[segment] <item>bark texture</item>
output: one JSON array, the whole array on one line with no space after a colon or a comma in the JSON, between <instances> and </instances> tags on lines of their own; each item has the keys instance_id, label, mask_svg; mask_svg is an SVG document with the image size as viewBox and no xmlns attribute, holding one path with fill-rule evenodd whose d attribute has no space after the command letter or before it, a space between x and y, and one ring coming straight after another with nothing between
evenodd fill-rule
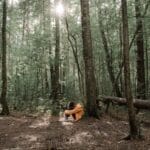
<instances>
[{"instance_id":1,"label":"bark texture","mask_svg":"<svg viewBox=\"0 0 150 150\"><path fill-rule=\"evenodd\" d=\"M82 30L83 48L83 53L85 68L85 75L86 93L86 100L87 98L86 108L88 115L92 117L98 117L97 109L96 98L96 81L94 71L93 55L92 48L91 30L90 25L89 7L89 0L80 0L81 4L81 12Z\"/></svg>"}]
</instances>

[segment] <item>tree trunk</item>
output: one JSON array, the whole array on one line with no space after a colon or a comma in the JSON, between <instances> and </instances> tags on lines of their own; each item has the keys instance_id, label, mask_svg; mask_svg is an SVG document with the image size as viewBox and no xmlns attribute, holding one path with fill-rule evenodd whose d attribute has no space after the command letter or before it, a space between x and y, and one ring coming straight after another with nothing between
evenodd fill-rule
<instances>
[{"instance_id":1,"label":"tree trunk","mask_svg":"<svg viewBox=\"0 0 150 150\"><path fill-rule=\"evenodd\" d=\"M146 32L145 33L145 58L146 68L145 66L146 74L146 84L145 82L146 86L146 94L147 92L146 97L148 97L149 93L150 95L149 90L149 68L148 70L149 66L149 62L148 49L148 36Z\"/></svg>"},{"instance_id":2,"label":"tree trunk","mask_svg":"<svg viewBox=\"0 0 150 150\"><path fill-rule=\"evenodd\" d=\"M59 88L59 66L60 52L60 33L59 29L60 31L59 19L57 15L56 17L56 21L55 19L56 23L56 38L55 36L56 40L55 55L55 94L54 99L57 99L58 98Z\"/></svg>"},{"instance_id":3,"label":"tree trunk","mask_svg":"<svg viewBox=\"0 0 150 150\"><path fill-rule=\"evenodd\" d=\"M103 101L101 102L108 104L106 103L112 102L113 104L122 105L126 105L127 104L127 100L124 98L117 97L107 96L100 96L96 99L99 101ZM133 102L134 106L135 107L139 109L143 109L150 110L150 100L135 99L134 100Z\"/></svg>"},{"instance_id":4,"label":"tree trunk","mask_svg":"<svg viewBox=\"0 0 150 150\"><path fill-rule=\"evenodd\" d=\"M9 115L9 110L6 98L7 92L7 69L6 58L7 60L6 55L7 44L6 37L6 32L7 16L7 1L5 0L3 2L3 14L2 29L2 89L0 101L2 106L2 110L1 115Z\"/></svg>"},{"instance_id":5,"label":"tree trunk","mask_svg":"<svg viewBox=\"0 0 150 150\"><path fill-rule=\"evenodd\" d=\"M116 83L119 79L120 81L120 88L122 96L123 98L124 96L124 92L125 94L124 90L123 77L122 68L121 70L122 66L123 54L122 55L123 51L123 43L122 28L122 23L120 23L119 28L119 36L120 46L119 59L118 57L119 61L118 64L119 62L119 73L120 74L116 75L115 81Z\"/></svg>"},{"instance_id":6,"label":"tree trunk","mask_svg":"<svg viewBox=\"0 0 150 150\"><path fill-rule=\"evenodd\" d=\"M54 83L53 86L52 92L53 104L56 104L58 101L58 96L60 91L59 80L59 70L60 66L59 68L60 64L59 66L60 56L60 30L59 15L55 13L55 26L56 24L55 31L55 43L56 41L55 46L55 59L53 71L53 79L52 79ZM55 1L55 7L56 7L59 1L60 0L56 0L58 1Z\"/></svg>"},{"instance_id":7,"label":"tree trunk","mask_svg":"<svg viewBox=\"0 0 150 150\"><path fill-rule=\"evenodd\" d=\"M144 47L143 30L143 26L142 17L140 9L140 0L135 0L135 5L136 21L136 27L138 31L136 38L137 52L137 98L140 98L145 99L146 97L145 93L146 95L145 79L145 73L144 56Z\"/></svg>"},{"instance_id":8,"label":"tree trunk","mask_svg":"<svg viewBox=\"0 0 150 150\"><path fill-rule=\"evenodd\" d=\"M45 81L44 86L45 84L44 88L45 86L44 93L44 94L48 92L49 90L48 74L47 64L48 64L48 59L47 55L48 55L47 51L45 47L43 47L43 63L45 60L46 63L44 63L44 68L45 66L44 71L44 81L45 79L44 83ZM43 13L42 18L43 32L45 35L47 33L46 22L46 16L47 18L45 11L46 13L46 7L45 9L46 5L46 1L44 0L42 2L42 15Z\"/></svg>"},{"instance_id":9,"label":"tree trunk","mask_svg":"<svg viewBox=\"0 0 150 150\"><path fill-rule=\"evenodd\" d=\"M27 3L25 0L24 5L23 12L23 16L22 29L22 42L23 46L24 44L25 38L24 40L25 34L25 30L26 20L27 6L26 7Z\"/></svg>"},{"instance_id":10,"label":"tree trunk","mask_svg":"<svg viewBox=\"0 0 150 150\"><path fill-rule=\"evenodd\" d=\"M48 16L49 22L49 29L48 27L49 33L49 47L48 45L49 51L49 65L50 71L49 69L50 73L49 71L50 75L50 82L49 86L50 92L50 97L51 99L53 95L54 83L54 63L53 65L51 57L52 51L52 38L51 33L52 33L51 18L51 1L49 1L49 3L48 3L50 8L49 11L49 18Z\"/></svg>"},{"instance_id":11,"label":"tree trunk","mask_svg":"<svg viewBox=\"0 0 150 150\"><path fill-rule=\"evenodd\" d=\"M127 1L125 0L120 1L123 3L121 3L122 9L122 14L123 30L123 48L124 64L124 71L125 87L125 95L127 100L128 108L129 121L130 129L130 138L133 139L137 138L139 136L138 133L137 123L136 123L134 107L133 103L133 99L131 89L130 71L129 52L129 44L128 27L127 10Z\"/></svg>"},{"instance_id":12,"label":"tree trunk","mask_svg":"<svg viewBox=\"0 0 150 150\"><path fill-rule=\"evenodd\" d=\"M89 0L80 0L81 4L81 12L82 18L81 16L82 26L82 30L83 48L83 53L85 68L85 74L86 92L86 100L87 98L86 108L88 115L92 117L98 117L97 107L96 100L96 81L94 73L93 55L92 50L92 44L91 33L90 24L89 7Z\"/></svg>"},{"instance_id":13,"label":"tree trunk","mask_svg":"<svg viewBox=\"0 0 150 150\"><path fill-rule=\"evenodd\" d=\"M71 35L70 31L69 30L69 26L68 22L67 17L65 18L67 33L67 37L72 49L75 61L78 71L79 85L80 94L83 96L84 96L84 87L83 74L81 70L80 64L79 63L77 51L78 51L77 46L77 42L75 36ZM72 39L74 40L75 46L74 45Z\"/></svg>"}]
</instances>

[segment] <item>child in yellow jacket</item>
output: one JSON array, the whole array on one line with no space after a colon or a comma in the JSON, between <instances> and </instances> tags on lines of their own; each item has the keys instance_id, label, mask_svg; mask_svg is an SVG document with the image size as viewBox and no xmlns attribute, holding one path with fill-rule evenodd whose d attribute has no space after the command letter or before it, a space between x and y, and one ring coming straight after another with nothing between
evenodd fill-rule
<instances>
[{"instance_id":1,"label":"child in yellow jacket","mask_svg":"<svg viewBox=\"0 0 150 150\"><path fill-rule=\"evenodd\" d=\"M75 121L77 121L81 119L84 113L84 110L82 105L78 103L78 104L73 103L75 102L70 102L68 106L68 109L64 111L65 118L68 119L68 118L71 114L72 116L73 117Z\"/></svg>"}]
</instances>

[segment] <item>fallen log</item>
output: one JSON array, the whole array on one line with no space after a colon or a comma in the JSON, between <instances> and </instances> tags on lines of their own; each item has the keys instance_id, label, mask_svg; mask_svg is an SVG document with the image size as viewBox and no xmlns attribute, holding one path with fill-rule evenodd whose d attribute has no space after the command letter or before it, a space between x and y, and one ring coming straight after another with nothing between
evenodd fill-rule
<instances>
[{"instance_id":1,"label":"fallen log","mask_svg":"<svg viewBox=\"0 0 150 150\"><path fill-rule=\"evenodd\" d=\"M126 99L124 98L115 97L107 96L99 96L97 100L107 104L111 102L115 104L122 105L126 105L127 103ZM134 108L135 107L139 109L145 109L150 110L150 100L145 100L137 99L133 99Z\"/></svg>"}]
</instances>

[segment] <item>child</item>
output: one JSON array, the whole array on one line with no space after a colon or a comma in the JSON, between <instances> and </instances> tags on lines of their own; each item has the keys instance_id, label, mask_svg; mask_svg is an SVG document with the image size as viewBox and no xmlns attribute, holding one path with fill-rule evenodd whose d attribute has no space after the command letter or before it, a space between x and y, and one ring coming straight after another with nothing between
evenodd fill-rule
<instances>
[{"instance_id":1,"label":"child","mask_svg":"<svg viewBox=\"0 0 150 150\"><path fill-rule=\"evenodd\" d=\"M66 121L71 114L73 118L76 122L77 121L80 120L82 117L84 113L83 106L82 108L81 104L77 103L79 104L75 104L74 102L69 102L68 107L68 109L64 111L64 114L66 119Z\"/></svg>"}]
</instances>

